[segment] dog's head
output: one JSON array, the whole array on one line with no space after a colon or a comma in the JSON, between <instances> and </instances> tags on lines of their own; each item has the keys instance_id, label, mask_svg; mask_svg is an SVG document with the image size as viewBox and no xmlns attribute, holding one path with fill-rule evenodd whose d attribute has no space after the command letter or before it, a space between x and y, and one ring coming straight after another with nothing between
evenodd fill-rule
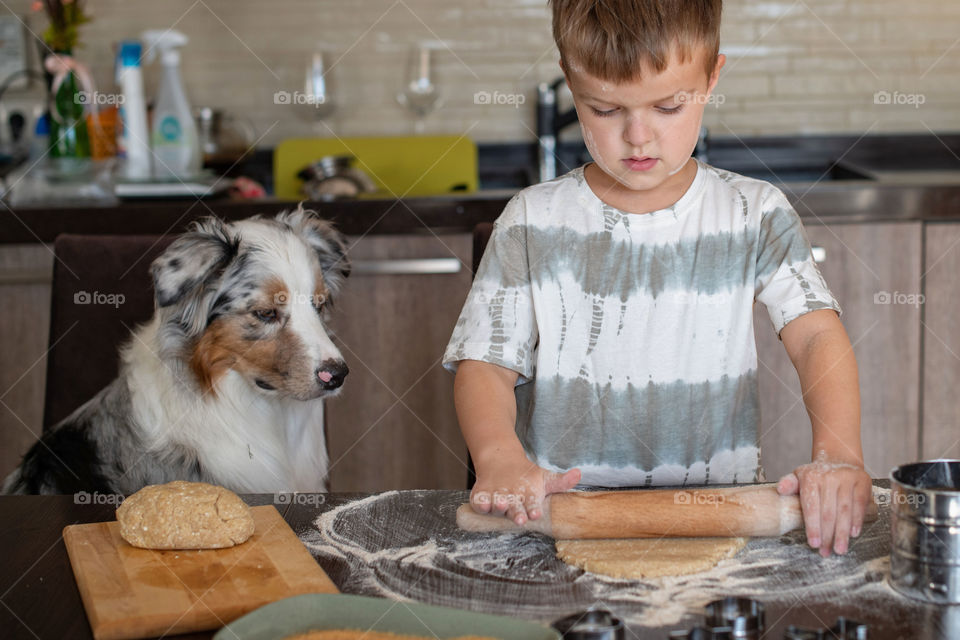
<instances>
[{"instance_id":1,"label":"dog's head","mask_svg":"<svg viewBox=\"0 0 960 640\"><path fill-rule=\"evenodd\" d=\"M166 345L175 343L205 391L215 393L217 381L230 370L237 373L260 393L308 400L333 393L341 386L349 368L326 332L327 309L350 272L343 239L334 228L311 212L300 208L272 219L255 218L227 224L213 218L197 223L194 229L179 238L150 266Z\"/></svg>"}]
</instances>

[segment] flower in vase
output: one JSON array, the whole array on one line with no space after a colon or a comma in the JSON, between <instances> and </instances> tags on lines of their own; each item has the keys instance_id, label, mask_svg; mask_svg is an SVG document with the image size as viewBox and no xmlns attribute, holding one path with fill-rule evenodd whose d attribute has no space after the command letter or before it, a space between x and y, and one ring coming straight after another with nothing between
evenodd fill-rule
<instances>
[{"instance_id":1,"label":"flower in vase","mask_svg":"<svg viewBox=\"0 0 960 640\"><path fill-rule=\"evenodd\" d=\"M34 2L32 7L34 11L45 10L49 20L49 24L43 35L43 40L54 52L67 52L72 50L78 45L79 33L79 26L90 21L90 16L85 13L82 0L45 0Z\"/></svg>"}]
</instances>

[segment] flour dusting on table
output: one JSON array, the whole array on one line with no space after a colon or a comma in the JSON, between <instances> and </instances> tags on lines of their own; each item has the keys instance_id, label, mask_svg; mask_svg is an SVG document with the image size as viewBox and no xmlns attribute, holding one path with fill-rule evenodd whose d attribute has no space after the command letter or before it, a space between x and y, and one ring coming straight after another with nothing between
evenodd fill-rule
<instances>
[{"instance_id":1,"label":"flour dusting on table","mask_svg":"<svg viewBox=\"0 0 960 640\"><path fill-rule=\"evenodd\" d=\"M889 570L889 489L873 488L880 507L880 519L865 525L862 535L851 541L849 554L822 559L806 543L802 529L777 538L754 538L734 557L720 562L715 568L693 575L642 580L615 579L583 572L558 560L552 539L536 534L500 534L459 531L454 520L458 503L438 503L429 491L394 491L356 500L321 514L312 530L301 534L301 539L316 557L346 563L335 579L342 592L386 597L522 617L547 622L591 606L604 606L633 626L658 627L695 622L707 602L732 594L790 606L826 601L839 606L851 601L882 616L886 600L896 597L885 580Z\"/></svg>"}]
</instances>

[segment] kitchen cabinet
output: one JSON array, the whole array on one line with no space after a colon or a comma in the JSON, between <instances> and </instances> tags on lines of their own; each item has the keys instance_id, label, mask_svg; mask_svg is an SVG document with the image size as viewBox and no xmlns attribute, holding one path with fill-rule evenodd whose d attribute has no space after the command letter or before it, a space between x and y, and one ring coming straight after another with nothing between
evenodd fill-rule
<instances>
[{"instance_id":1,"label":"kitchen cabinet","mask_svg":"<svg viewBox=\"0 0 960 640\"><path fill-rule=\"evenodd\" d=\"M41 431L46 368L46 356L50 316L51 282L53 262L52 248L41 244L18 244L0 246L0 300L3 304L3 310L0 314L0 418L0 481L19 464L20 458L36 439Z\"/></svg>"},{"instance_id":2,"label":"kitchen cabinet","mask_svg":"<svg viewBox=\"0 0 960 640\"><path fill-rule=\"evenodd\" d=\"M349 255L354 268L335 307L331 323L336 342L351 369L340 395L326 402L325 415L330 456L331 491L375 491L410 488L465 488L467 474L466 447L459 430L453 400L453 375L443 369L440 361L471 284L472 239L470 234L372 235L348 238Z\"/></svg>"},{"instance_id":3,"label":"kitchen cabinet","mask_svg":"<svg viewBox=\"0 0 960 640\"><path fill-rule=\"evenodd\" d=\"M960 458L960 404L957 391L960 385L960 290L957 283L960 272L960 223L929 223L925 230L924 284L923 355L924 386L922 399L923 431L921 442L921 457L925 459L940 458Z\"/></svg>"},{"instance_id":4,"label":"kitchen cabinet","mask_svg":"<svg viewBox=\"0 0 960 640\"><path fill-rule=\"evenodd\" d=\"M922 232L921 222L822 224L809 220L805 224L811 244L825 253L819 268L843 310L841 318L852 344L858 364L861 399L861 430L866 470L873 477L886 477L893 466L916 458L919 452L921 361L920 355ZM761 445L763 462L768 479L774 480L811 458L811 424L802 400L798 377L761 304L755 310L761 416Z\"/></svg>"}]
</instances>

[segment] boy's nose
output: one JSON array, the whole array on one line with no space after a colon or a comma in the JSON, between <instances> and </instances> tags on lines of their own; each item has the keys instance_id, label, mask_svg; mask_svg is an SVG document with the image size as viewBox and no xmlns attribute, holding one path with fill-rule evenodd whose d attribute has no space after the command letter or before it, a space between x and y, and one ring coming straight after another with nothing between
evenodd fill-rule
<instances>
[{"instance_id":1,"label":"boy's nose","mask_svg":"<svg viewBox=\"0 0 960 640\"><path fill-rule=\"evenodd\" d=\"M623 134L623 140L638 149L642 149L646 144L652 140L653 134L649 126L638 118L628 118L625 127Z\"/></svg>"}]
</instances>

